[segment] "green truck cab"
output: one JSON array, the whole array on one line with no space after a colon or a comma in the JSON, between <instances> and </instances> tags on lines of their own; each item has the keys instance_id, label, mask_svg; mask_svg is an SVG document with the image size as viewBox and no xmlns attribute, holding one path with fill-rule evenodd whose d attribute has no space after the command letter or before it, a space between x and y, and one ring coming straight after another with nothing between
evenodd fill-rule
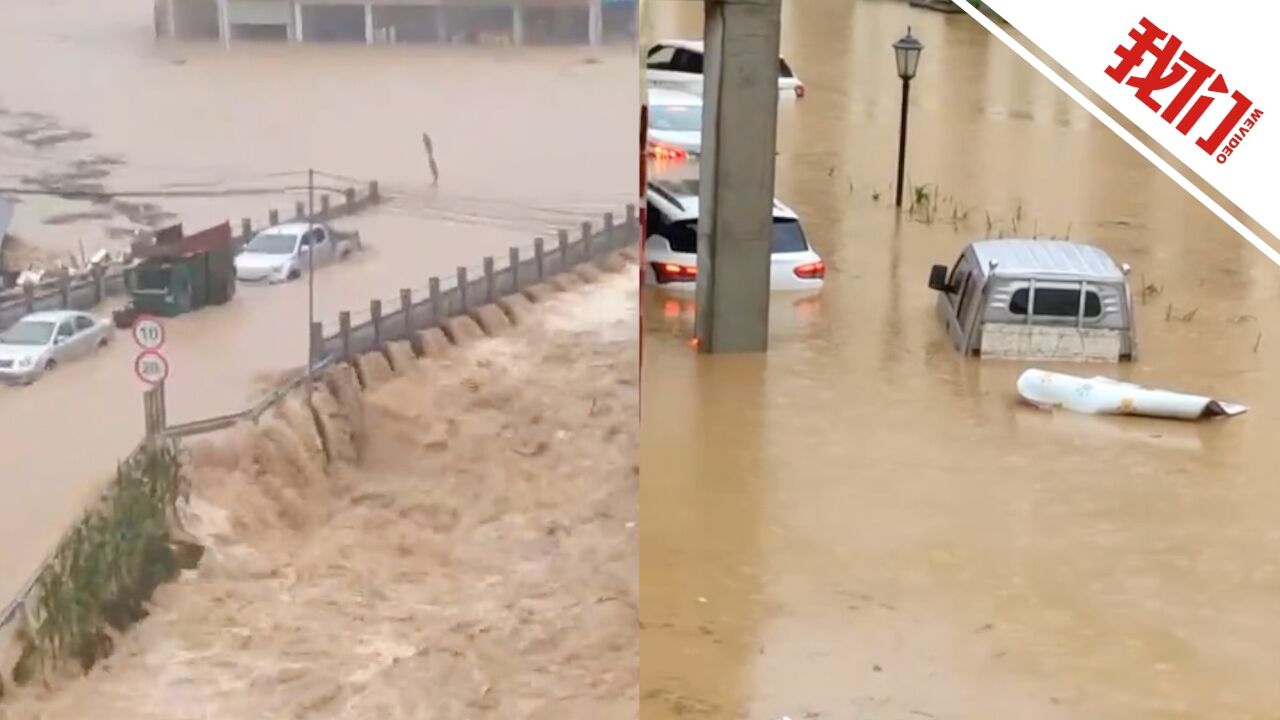
<instances>
[{"instance_id":1,"label":"green truck cab","mask_svg":"<svg viewBox=\"0 0 1280 720\"><path fill-rule=\"evenodd\" d=\"M159 231L153 243L136 244L133 249L134 263L125 270L124 281L129 300L126 309L115 313L116 325L128 328L138 315L173 317L211 305L225 304L234 297L236 285L234 262L235 248L229 223L224 223L185 237L180 224Z\"/></svg>"}]
</instances>

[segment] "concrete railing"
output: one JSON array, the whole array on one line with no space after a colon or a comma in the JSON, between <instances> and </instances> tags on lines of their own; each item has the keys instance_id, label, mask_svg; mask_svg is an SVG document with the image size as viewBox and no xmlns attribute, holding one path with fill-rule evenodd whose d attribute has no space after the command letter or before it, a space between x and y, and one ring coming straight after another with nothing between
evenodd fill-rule
<instances>
[{"instance_id":1,"label":"concrete railing","mask_svg":"<svg viewBox=\"0 0 1280 720\"><path fill-rule=\"evenodd\" d=\"M540 283L578 264L601 258L637 242L639 229L634 206L628 205L624 218L616 219L613 213L605 213L602 224L583 223L574 238L568 231L560 231L552 244L542 238L535 239L531 250L523 253L516 247L510 248L506 258L485 257L478 269L459 267L451 277L431 277L424 296L415 297L410 289L402 289L390 303L377 299L370 301L367 320L354 325L350 310L339 313L337 332L326 334L322 323L316 323L312 329L316 361L330 356L339 362L347 361L360 354L381 348L390 340L408 340L416 345L416 333L429 328L442 326L448 318L472 313L478 308Z\"/></svg>"},{"instance_id":2,"label":"concrete railing","mask_svg":"<svg viewBox=\"0 0 1280 720\"><path fill-rule=\"evenodd\" d=\"M0 292L0 329L7 327L25 315L38 311L67 309L88 310L96 307L106 299L123 295L126 291L124 279L124 265L94 265L90 271L79 275L65 275L37 284ZM356 214L381 201L378 183L373 180L365 189L347 188L337 196L336 203L328 193L317 194L318 204L315 210L315 219L325 221ZM250 218L241 219L238 233L232 239L238 248L264 227L274 225L284 221L305 221L307 208L304 202L297 202L289 215L282 216L278 209L269 210L266 225L256 226Z\"/></svg>"}]
</instances>

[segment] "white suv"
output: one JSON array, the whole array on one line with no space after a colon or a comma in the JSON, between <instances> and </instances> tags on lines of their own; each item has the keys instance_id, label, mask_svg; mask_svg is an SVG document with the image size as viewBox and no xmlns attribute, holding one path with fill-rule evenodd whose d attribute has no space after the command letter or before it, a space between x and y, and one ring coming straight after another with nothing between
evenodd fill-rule
<instances>
[{"instance_id":1,"label":"white suv","mask_svg":"<svg viewBox=\"0 0 1280 720\"><path fill-rule=\"evenodd\" d=\"M676 89L701 95L703 91L704 44L700 41L680 40L665 40L654 43L647 52L646 65L646 81L650 86ZM780 93L793 93L797 99L805 95L805 87L783 58L779 58L779 76L778 83Z\"/></svg>"},{"instance_id":2,"label":"white suv","mask_svg":"<svg viewBox=\"0 0 1280 720\"><path fill-rule=\"evenodd\" d=\"M647 190L645 261L643 269L646 284L680 292L691 292L696 290L699 189L697 180L683 180L678 182L656 181L648 183ZM773 206L773 231L771 265L771 290L778 291L818 290L823 286L826 268L820 256L809 246L798 217L790 208L775 200Z\"/></svg>"}]
</instances>

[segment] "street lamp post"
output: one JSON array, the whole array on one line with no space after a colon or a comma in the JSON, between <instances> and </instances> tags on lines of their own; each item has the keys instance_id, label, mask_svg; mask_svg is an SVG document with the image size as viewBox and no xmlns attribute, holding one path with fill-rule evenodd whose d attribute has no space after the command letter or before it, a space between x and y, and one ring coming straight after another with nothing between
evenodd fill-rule
<instances>
[{"instance_id":1,"label":"street lamp post","mask_svg":"<svg viewBox=\"0 0 1280 720\"><path fill-rule=\"evenodd\" d=\"M923 44L911 34L911 29L908 25L907 34L893 44L898 74L902 81L902 99L895 204L898 209L902 207L909 96L910 83L916 74Z\"/></svg>"}]
</instances>

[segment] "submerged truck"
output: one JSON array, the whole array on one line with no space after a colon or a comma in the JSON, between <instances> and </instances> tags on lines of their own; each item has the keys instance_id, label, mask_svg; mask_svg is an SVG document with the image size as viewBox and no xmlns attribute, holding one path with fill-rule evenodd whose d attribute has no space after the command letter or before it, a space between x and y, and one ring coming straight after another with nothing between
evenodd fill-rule
<instances>
[{"instance_id":1,"label":"submerged truck","mask_svg":"<svg viewBox=\"0 0 1280 720\"><path fill-rule=\"evenodd\" d=\"M184 235L181 223L159 231L153 243L136 243L132 249L133 264L126 268L124 276L126 290L129 300L127 306L113 315L118 327L129 327L140 313L171 318L210 305L220 305L229 302L235 295L236 282L234 265L235 251L230 224L223 223L191 235Z\"/></svg>"},{"instance_id":2,"label":"submerged truck","mask_svg":"<svg viewBox=\"0 0 1280 720\"><path fill-rule=\"evenodd\" d=\"M953 266L935 265L930 272L929 288L938 292L937 315L958 351L986 358L1116 362L1136 360L1138 349L1129 265L1117 265L1105 251L1090 245L1064 241L1029 239L1000 239L975 242L966 247Z\"/></svg>"},{"instance_id":3,"label":"submerged truck","mask_svg":"<svg viewBox=\"0 0 1280 720\"><path fill-rule=\"evenodd\" d=\"M323 223L291 222L269 227L259 232L248 241L234 260L235 277L241 282L274 284L292 281L302 277L312 267L318 268L345 260L353 253L361 249L359 232L341 232Z\"/></svg>"}]
</instances>

